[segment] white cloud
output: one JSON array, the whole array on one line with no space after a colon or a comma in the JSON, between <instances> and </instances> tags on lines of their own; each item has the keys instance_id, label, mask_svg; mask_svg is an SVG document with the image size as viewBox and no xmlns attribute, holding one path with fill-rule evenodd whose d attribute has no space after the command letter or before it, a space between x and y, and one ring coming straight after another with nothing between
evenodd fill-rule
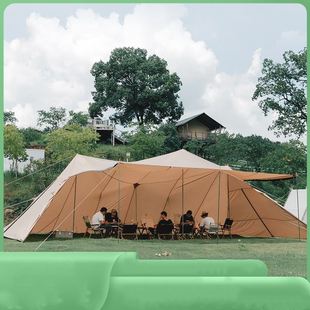
<instances>
[{"instance_id":1,"label":"white cloud","mask_svg":"<svg viewBox=\"0 0 310 310\"><path fill-rule=\"evenodd\" d=\"M255 101L254 103L251 98L254 92L258 77L261 71L262 60L261 59L261 49L258 49L253 52L252 59L247 71L241 74L233 75L229 75L223 72L216 74L214 81L206 85L205 92L203 96L205 110L209 112L211 116L220 121L231 133L240 133L244 135L259 134L274 139L273 133L267 130L268 126L271 124L273 116L272 115L265 117Z\"/></svg>"},{"instance_id":2,"label":"white cloud","mask_svg":"<svg viewBox=\"0 0 310 310\"><path fill-rule=\"evenodd\" d=\"M18 104L12 108L12 110L15 114L15 116L19 121L22 124L26 127L33 127L36 122L35 111L32 105L28 104L20 105L22 104Z\"/></svg>"},{"instance_id":3,"label":"white cloud","mask_svg":"<svg viewBox=\"0 0 310 310\"><path fill-rule=\"evenodd\" d=\"M117 47L129 46L146 48L150 55L154 53L167 60L170 71L177 72L183 83L181 98L185 107L185 116L205 111L233 132L239 132L243 134L260 134L271 137L272 133L266 132L270 122L251 99L261 67L261 49L253 52L252 60L246 72L238 75L230 75L217 70L218 60L213 51L207 46L206 42L194 40L191 34L185 27L183 19L187 12L185 5L136 5L132 13L126 15L122 21L116 12L105 18L90 9L76 11L75 15L68 17L64 25L56 18L47 18L34 13L27 18L28 35L5 43L5 109L15 111L20 126L34 126L36 122L36 111L54 106L60 106L74 110L86 110L91 99L91 92L93 88L93 78L89 72L93 63L100 60L107 61L112 50Z\"/></svg>"},{"instance_id":4,"label":"white cloud","mask_svg":"<svg viewBox=\"0 0 310 310\"><path fill-rule=\"evenodd\" d=\"M201 41L194 41L190 33L186 29L182 21L187 11L184 5L137 5L132 13L125 16L122 23L116 13L105 18L91 10L77 10L74 16L68 17L66 22L63 26L57 18L46 18L34 13L27 18L27 26L28 34L26 38L19 38L5 43L5 108L13 110L28 110L31 105L34 114L38 109L45 109L51 106L62 106L72 110L86 109L91 99L90 93L93 88L93 78L90 73L91 66L95 62L101 60L106 61L114 48L126 46L141 47L166 59L170 70L179 74L184 85L182 91L182 99L187 107L197 105L202 94L205 82L213 79L216 72L217 59L212 51ZM29 126L29 120L23 117L19 118L19 126Z\"/></svg>"}]
</instances>

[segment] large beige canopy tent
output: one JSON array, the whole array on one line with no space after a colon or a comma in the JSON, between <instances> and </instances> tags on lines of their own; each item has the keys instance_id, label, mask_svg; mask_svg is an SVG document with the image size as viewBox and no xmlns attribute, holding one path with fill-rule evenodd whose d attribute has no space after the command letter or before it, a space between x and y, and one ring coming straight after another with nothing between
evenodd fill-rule
<instances>
[{"instance_id":1,"label":"large beige canopy tent","mask_svg":"<svg viewBox=\"0 0 310 310\"><path fill-rule=\"evenodd\" d=\"M290 179L290 175L235 171L227 167L220 167L188 152L183 150L166 155L159 157L134 163L125 163L106 160L77 155L54 183L41 194L20 217L6 227L4 233L5 237L24 241L29 234L43 234L58 230L81 233L85 231L83 216L92 216L100 207L116 208L122 221L126 223L141 223L148 219L156 223L162 210L166 210L170 218L177 224L182 213L189 209L193 211L196 221L199 221L201 212L207 210L217 223L223 224L226 218L230 216L234 221L232 233L244 236L306 238L306 225L263 193L255 189L244 181L249 180L269 180Z\"/></svg>"}]
</instances>

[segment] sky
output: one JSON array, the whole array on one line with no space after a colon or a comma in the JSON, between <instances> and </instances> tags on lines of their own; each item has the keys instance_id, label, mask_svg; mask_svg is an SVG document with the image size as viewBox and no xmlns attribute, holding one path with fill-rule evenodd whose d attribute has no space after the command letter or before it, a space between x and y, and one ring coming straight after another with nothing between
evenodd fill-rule
<instances>
[{"instance_id":1,"label":"sky","mask_svg":"<svg viewBox=\"0 0 310 310\"><path fill-rule=\"evenodd\" d=\"M257 134L275 140L286 140L275 136L268 129L276 115L265 116L256 103L251 100L265 57L281 62L283 52L287 50L299 51L306 46L306 12L303 6L296 4L120 4L62 4L13 4L6 9L4 19L4 108L15 112L20 127L36 126L37 111L53 106L62 107L76 111L87 111L88 105L92 100L91 93L94 89L94 81L90 71L93 64L99 60L107 61L113 48L129 46L144 48L151 54L155 54L167 61L169 70L178 74L183 84L180 94L184 107L184 117L204 112L226 127L229 132L245 135Z\"/></svg>"}]
</instances>

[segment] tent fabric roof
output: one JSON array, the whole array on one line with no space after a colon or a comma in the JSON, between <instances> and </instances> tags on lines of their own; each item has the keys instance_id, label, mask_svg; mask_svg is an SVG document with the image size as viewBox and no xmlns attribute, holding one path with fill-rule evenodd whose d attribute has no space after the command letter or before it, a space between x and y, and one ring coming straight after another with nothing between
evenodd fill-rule
<instances>
[{"instance_id":1,"label":"tent fabric roof","mask_svg":"<svg viewBox=\"0 0 310 310\"><path fill-rule=\"evenodd\" d=\"M220 166L214 163L204 159L187 151L183 149L177 151L162 155L147 159L134 162L136 164L148 165L163 166L173 167L188 168L198 168L211 169L230 170L229 174L240 179L249 181L250 180L279 180L290 179L294 177L289 174L276 174L259 172L243 171L239 171L233 170L228 166Z\"/></svg>"},{"instance_id":2,"label":"tent fabric roof","mask_svg":"<svg viewBox=\"0 0 310 310\"><path fill-rule=\"evenodd\" d=\"M114 161L96 158L77 154L63 171L51 185L37 197L35 199L24 213L4 228L5 234L8 238L15 239L22 241L26 238L36 222L44 212L56 193L57 193L70 177L88 171L102 171L113 167L118 163Z\"/></svg>"},{"instance_id":3,"label":"tent fabric roof","mask_svg":"<svg viewBox=\"0 0 310 310\"><path fill-rule=\"evenodd\" d=\"M242 171L232 170L228 172L231 176L232 176L236 177L245 181L259 181L257 180L264 181L268 181L283 180L290 179L294 178L294 176L289 174L276 174L260 172Z\"/></svg>"},{"instance_id":4,"label":"tent fabric roof","mask_svg":"<svg viewBox=\"0 0 310 310\"><path fill-rule=\"evenodd\" d=\"M162 155L142 160L136 162L134 163L146 165L167 166L173 167L194 168L199 168L218 169L231 170L230 166L220 166L214 163L204 159L185 150L183 149L177 151Z\"/></svg>"},{"instance_id":5,"label":"tent fabric roof","mask_svg":"<svg viewBox=\"0 0 310 310\"><path fill-rule=\"evenodd\" d=\"M179 121L176 123L176 127L182 126L183 125L189 122L194 119L198 119L201 123L208 127L211 131L221 128L225 128L225 127L203 112L204 113L197 114Z\"/></svg>"},{"instance_id":6,"label":"tent fabric roof","mask_svg":"<svg viewBox=\"0 0 310 310\"><path fill-rule=\"evenodd\" d=\"M145 163L125 163L77 155L53 183L42 193L35 200L23 214L5 228L4 237L24 241L30 233L46 233L57 230L84 232L85 228L82 217L86 215L91 216L102 206L120 208L121 219L128 222L135 218L140 220L147 212L155 223L158 218L158 214L164 209L176 217L180 217L181 196L181 188L184 187L185 192L184 205L192 208L198 222L201 210L208 210L210 215L216 218L221 210L219 220L222 224L229 213L235 221L234 226L234 232L246 236L296 236L296 218L288 212L284 210L268 197L260 193L242 180L254 177L252 173L214 168L207 168L210 162L203 160L199 162L196 156L188 158L187 167L183 150L179 160L173 153L171 158L175 160L174 165L184 165L176 168L167 160L166 165L156 165L154 158L153 165ZM259 177L266 179L271 178L270 174L255 174L255 180ZM302 232L305 237L305 225Z\"/></svg>"},{"instance_id":7,"label":"tent fabric roof","mask_svg":"<svg viewBox=\"0 0 310 310\"><path fill-rule=\"evenodd\" d=\"M306 224L307 224L307 189L292 189L285 203L284 208L291 213L296 217ZM298 205L297 203L298 200Z\"/></svg>"}]
</instances>

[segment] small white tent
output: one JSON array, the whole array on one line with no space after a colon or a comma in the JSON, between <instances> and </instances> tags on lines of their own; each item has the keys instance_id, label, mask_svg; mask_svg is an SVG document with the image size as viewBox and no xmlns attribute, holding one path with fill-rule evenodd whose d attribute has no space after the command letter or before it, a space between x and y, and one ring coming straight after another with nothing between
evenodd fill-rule
<instances>
[{"instance_id":1,"label":"small white tent","mask_svg":"<svg viewBox=\"0 0 310 310\"><path fill-rule=\"evenodd\" d=\"M292 189L285 203L284 208L291 213L300 220L306 224L307 224L307 189Z\"/></svg>"}]
</instances>

